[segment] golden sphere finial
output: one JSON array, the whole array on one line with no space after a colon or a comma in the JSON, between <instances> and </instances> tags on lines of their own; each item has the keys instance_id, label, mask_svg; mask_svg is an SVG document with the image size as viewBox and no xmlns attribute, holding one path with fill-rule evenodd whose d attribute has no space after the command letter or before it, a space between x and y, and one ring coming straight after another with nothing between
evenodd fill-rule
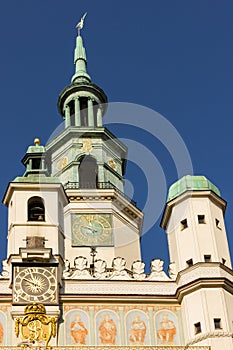
<instances>
[{"instance_id":1,"label":"golden sphere finial","mask_svg":"<svg viewBox=\"0 0 233 350\"><path fill-rule=\"evenodd\" d=\"M40 144L40 139L39 138L35 138L34 140L34 144L35 146L39 146Z\"/></svg>"}]
</instances>

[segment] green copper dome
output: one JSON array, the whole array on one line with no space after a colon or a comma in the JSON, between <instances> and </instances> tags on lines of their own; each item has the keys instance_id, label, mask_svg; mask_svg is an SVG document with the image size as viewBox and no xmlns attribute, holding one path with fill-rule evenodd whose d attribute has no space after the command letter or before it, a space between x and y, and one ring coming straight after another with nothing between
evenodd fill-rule
<instances>
[{"instance_id":1,"label":"green copper dome","mask_svg":"<svg viewBox=\"0 0 233 350\"><path fill-rule=\"evenodd\" d=\"M187 191L195 191L210 190L212 191L219 196L220 196L220 192L218 188L213 184L204 176L195 176L187 175L182 178L170 186L168 193L168 195L167 202L179 196L183 193Z\"/></svg>"}]
</instances>

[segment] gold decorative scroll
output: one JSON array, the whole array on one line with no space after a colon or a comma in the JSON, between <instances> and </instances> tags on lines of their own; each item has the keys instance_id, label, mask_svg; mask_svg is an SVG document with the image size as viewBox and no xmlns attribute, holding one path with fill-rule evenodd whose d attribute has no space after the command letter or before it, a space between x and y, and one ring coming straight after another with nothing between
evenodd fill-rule
<instances>
[{"instance_id":1,"label":"gold decorative scroll","mask_svg":"<svg viewBox=\"0 0 233 350\"><path fill-rule=\"evenodd\" d=\"M89 153L93 150L92 144L90 139L83 139L83 145L81 149L81 151Z\"/></svg>"},{"instance_id":2,"label":"gold decorative scroll","mask_svg":"<svg viewBox=\"0 0 233 350\"><path fill-rule=\"evenodd\" d=\"M24 312L25 316L20 318L17 318L15 322L15 330L16 336L21 338L25 343L30 344L36 346L47 346L52 336L55 337L56 333L57 317L47 317L46 312L44 305L35 303L27 305Z\"/></svg>"}]
</instances>

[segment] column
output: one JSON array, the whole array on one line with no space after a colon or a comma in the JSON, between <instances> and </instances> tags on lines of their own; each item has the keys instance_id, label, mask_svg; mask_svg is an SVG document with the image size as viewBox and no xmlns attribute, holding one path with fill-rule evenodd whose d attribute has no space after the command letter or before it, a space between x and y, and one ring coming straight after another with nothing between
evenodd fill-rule
<instances>
[{"instance_id":1,"label":"column","mask_svg":"<svg viewBox=\"0 0 233 350\"><path fill-rule=\"evenodd\" d=\"M70 108L67 104L65 107L65 126L66 128L70 126L71 125L70 114Z\"/></svg>"},{"instance_id":2,"label":"column","mask_svg":"<svg viewBox=\"0 0 233 350\"><path fill-rule=\"evenodd\" d=\"M32 170L32 159L29 159L29 163L27 165L27 170Z\"/></svg>"},{"instance_id":3,"label":"column","mask_svg":"<svg viewBox=\"0 0 233 350\"><path fill-rule=\"evenodd\" d=\"M121 336L120 343L120 345L126 346L127 345L127 341L125 335L125 329L124 325L125 327L124 311L124 307L121 307L120 305L119 310L120 324L119 324Z\"/></svg>"},{"instance_id":4,"label":"column","mask_svg":"<svg viewBox=\"0 0 233 350\"><path fill-rule=\"evenodd\" d=\"M103 182L107 181L105 179L104 168L103 164L98 164L98 182Z\"/></svg>"},{"instance_id":5,"label":"column","mask_svg":"<svg viewBox=\"0 0 233 350\"><path fill-rule=\"evenodd\" d=\"M78 97L76 98L75 99L75 126L81 126L80 111L80 104L79 97Z\"/></svg>"},{"instance_id":6,"label":"column","mask_svg":"<svg viewBox=\"0 0 233 350\"><path fill-rule=\"evenodd\" d=\"M102 126L102 106L100 105L98 105L97 114L97 126L100 127Z\"/></svg>"},{"instance_id":7,"label":"column","mask_svg":"<svg viewBox=\"0 0 233 350\"><path fill-rule=\"evenodd\" d=\"M151 338L151 345L156 345L155 331L154 322L154 316L153 309L152 307L148 307L149 323Z\"/></svg>"},{"instance_id":8,"label":"column","mask_svg":"<svg viewBox=\"0 0 233 350\"><path fill-rule=\"evenodd\" d=\"M93 103L93 98L92 100L89 96L88 99L88 126L90 127L94 127L94 118Z\"/></svg>"},{"instance_id":9,"label":"column","mask_svg":"<svg viewBox=\"0 0 233 350\"><path fill-rule=\"evenodd\" d=\"M93 306L90 306L89 310L90 322L90 345L94 345L96 341L95 338L95 311Z\"/></svg>"}]
</instances>

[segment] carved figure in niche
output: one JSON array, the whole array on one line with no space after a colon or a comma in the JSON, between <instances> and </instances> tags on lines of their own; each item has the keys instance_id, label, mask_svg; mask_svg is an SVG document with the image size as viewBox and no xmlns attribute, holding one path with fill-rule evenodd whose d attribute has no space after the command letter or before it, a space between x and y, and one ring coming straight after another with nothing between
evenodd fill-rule
<instances>
[{"instance_id":1,"label":"carved figure in niche","mask_svg":"<svg viewBox=\"0 0 233 350\"><path fill-rule=\"evenodd\" d=\"M110 317L110 316L107 312L105 315L104 313L104 318L101 323L99 327L99 337L101 341L101 344L110 345L115 345L117 330L115 323Z\"/></svg>"},{"instance_id":2,"label":"carved figure in niche","mask_svg":"<svg viewBox=\"0 0 233 350\"><path fill-rule=\"evenodd\" d=\"M73 336L74 341L76 344L85 345L86 343L86 339L88 332L84 325L84 324L81 320L81 318L79 314L76 314L73 322L71 323L70 327L70 331L72 338Z\"/></svg>"},{"instance_id":3,"label":"carved figure in niche","mask_svg":"<svg viewBox=\"0 0 233 350\"><path fill-rule=\"evenodd\" d=\"M4 335L4 329L2 324L0 321L0 344L2 344Z\"/></svg>"},{"instance_id":4,"label":"carved figure in niche","mask_svg":"<svg viewBox=\"0 0 233 350\"><path fill-rule=\"evenodd\" d=\"M174 322L168 318L168 314L167 313L163 313L165 314L162 314L161 320L159 323L160 327L157 333L157 335L160 341L160 343L165 344L170 344L170 345L174 344L174 338L176 334L176 328Z\"/></svg>"},{"instance_id":5,"label":"carved figure in niche","mask_svg":"<svg viewBox=\"0 0 233 350\"><path fill-rule=\"evenodd\" d=\"M144 342L146 334L146 326L143 320L141 320L140 315L138 315L136 314L131 324L129 338L130 342L135 344L142 345L144 344Z\"/></svg>"}]
</instances>

